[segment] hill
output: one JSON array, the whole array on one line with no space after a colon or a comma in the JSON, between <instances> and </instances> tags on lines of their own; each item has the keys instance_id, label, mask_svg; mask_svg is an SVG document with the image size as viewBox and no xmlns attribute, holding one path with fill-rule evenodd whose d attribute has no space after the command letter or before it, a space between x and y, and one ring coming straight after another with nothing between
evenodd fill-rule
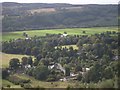
<instances>
[{"instance_id":1,"label":"hill","mask_svg":"<svg viewBox=\"0 0 120 90\"><path fill-rule=\"evenodd\" d=\"M83 27L87 27L106 26L116 26L117 24L117 10L117 5L80 5L64 4L60 4L56 3L56 4L36 3L15 3L5 2L7 3L2 3L3 9L2 11L3 15L2 19L3 21L2 25L3 31L3 32L8 31L16 31L20 30L37 29L60 28Z\"/></svg>"}]
</instances>

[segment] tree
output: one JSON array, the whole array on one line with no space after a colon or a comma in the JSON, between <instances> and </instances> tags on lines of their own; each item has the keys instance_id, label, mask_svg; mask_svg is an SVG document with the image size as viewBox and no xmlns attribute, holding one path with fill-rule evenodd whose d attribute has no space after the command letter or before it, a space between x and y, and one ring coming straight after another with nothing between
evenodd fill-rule
<instances>
[{"instance_id":1,"label":"tree","mask_svg":"<svg viewBox=\"0 0 120 90\"><path fill-rule=\"evenodd\" d=\"M42 57L41 54L38 54L36 57L36 58L38 61L41 60Z\"/></svg>"},{"instance_id":2,"label":"tree","mask_svg":"<svg viewBox=\"0 0 120 90\"><path fill-rule=\"evenodd\" d=\"M37 56L40 52L38 47L33 47L31 51L31 54L35 56Z\"/></svg>"},{"instance_id":3,"label":"tree","mask_svg":"<svg viewBox=\"0 0 120 90\"><path fill-rule=\"evenodd\" d=\"M65 76L70 76L70 69L67 65L65 68Z\"/></svg>"},{"instance_id":4,"label":"tree","mask_svg":"<svg viewBox=\"0 0 120 90\"><path fill-rule=\"evenodd\" d=\"M33 74L34 77L39 80L45 80L47 77L49 73L49 71L47 67L43 65L39 65L41 66L38 66L34 69Z\"/></svg>"},{"instance_id":5,"label":"tree","mask_svg":"<svg viewBox=\"0 0 120 90\"><path fill-rule=\"evenodd\" d=\"M87 31L83 31L84 35L86 32Z\"/></svg>"},{"instance_id":6,"label":"tree","mask_svg":"<svg viewBox=\"0 0 120 90\"><path fill-rule=\"evenodd\" d=\"M6 79L9 75L8 70L3 68L2 71L2 79Z\"/></svg>"},{"instance_id":7,"label":"tree","mask_svg":"<svg viewBox=\"0 0 120 90\"><path fill-rule=\"evenodd\" d=\"M112 70L110 66L106 67L103 71L103 76L105 79L109 79L113 78L113 74Z\"/></svg>"},{"instance_id":8,"label":"tree","mask_svg":"<svg viewBox=\"0 0 120 90\"><path fill-rule=\"evenodd\" d=\"M28 62L27 63L31 65L33 64L33 62L32 57L28 57Z\"/></svg>"},{"instance_id":9,"label":"tree","mask_svg":"<svg viewBox=\"0 0 120 90\"><path fill-rule=\"evenodd\" d=\"M64 34L67 34L67 32L64 32Z\"/></svg>"},{"instance_id":10,"label":"tree","mask_svg":"<svg viewBox=\"0 0 120 90\"><path fill-rule=\"evenodd\" d=\"M85 73L83 82L84 81L88 83L91 82L97 82L102 79L101 77L101 73L102 71L101 67L98 63L94 63L96 64L86 73Z\"/></svg>"},{"instance_id":11,"label":"tree","mask_svg":"<svg viewBox=\"0 0 120 90\"><path fill-rule=\"evenodd\" d=\"M82 67L79 65L78 64L75 68L75 72L82 71Z\"/></svg>"},{"instance_id":12,"label":"tree","mask_svg":"<svg viewBox=\"0 0 120 90\"><path fill-rule=\"evenodd\" d=\"M19 67L20 63L18 58L14 58L10 60L9 65L12 69L17 69Z\"/></svg>"},{"instance_id":13,"label":"tree","mask_svg":"<svg viewBox=\"0 0 120 90\"><path fill-rule=\"evenodd\" d=\"M26 57L22 57L22 65L24 65L28 64L28 58Z\"/></svg>"},{"instance_id":14,"label":"tree","mask_svg":"<svg viewBox=\"0 0 120 90\"><path fill-rule=\"evenodd\" d=\"M82 80L82 74L80 74L77 76L77 80L80 81Z\"/></svg>"}]
</instances>

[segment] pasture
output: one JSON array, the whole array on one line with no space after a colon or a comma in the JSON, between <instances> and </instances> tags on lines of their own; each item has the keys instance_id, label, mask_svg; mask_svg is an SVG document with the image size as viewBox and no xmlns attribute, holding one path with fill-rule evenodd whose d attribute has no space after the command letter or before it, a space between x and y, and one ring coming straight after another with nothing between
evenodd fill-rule
<instances>
[{"instance_id":1,"label":"pasture","mask_svg":"<svg viewBox=\"0 0 120 90\"><path fill-rule=\"evenodd\" d=\"M95 27L93 28L73 28L61 29L57 29L43 30L32 30L22 31L8 32L3 32L2 35L2 39L3 41L7 41L11 39L15 39L22 38L24 39L26 37L23 36L23 32L27 33L29 36L30 37L32 37L36 35L37 36L44 36L47 34L45 33L54 34L60 34L58 33L64 34L62 33L67 32L69 36L70 35L91 35L96 33L100 33L108 31L116 31L117 33L118 29L117 27ZM84 30L86 33L83 33Z\"/></svg>"}]
</instances>

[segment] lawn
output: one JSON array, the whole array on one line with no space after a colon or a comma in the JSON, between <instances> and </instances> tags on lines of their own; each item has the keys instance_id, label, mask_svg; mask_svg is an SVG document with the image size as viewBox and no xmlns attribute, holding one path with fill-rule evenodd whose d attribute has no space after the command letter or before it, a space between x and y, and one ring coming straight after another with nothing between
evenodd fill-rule
<instances>
[{"instance_id":1,"label":"lawn","mask_svg":"<svg viewBox=\"0 0 120 90\"><path fill-rule=\"evenodd\" d=\"M22 57L26 56L29 57L27 55L23 55L13 54L9 54L1 53L2 59L1 61L0 59L0 63L2 63L2 67L4 67L4 68L9 66L9 63L10 59L14 58L18 58L20 61Z\"/></svg>"},{"instance_id":2,"label":"lawn","mask_svg":"<svg viewBox=\"0 0 120 90\"><path fill-rule=\"evenodd\" d=\"M45 33L54 34L60 34L58 33L64 34L62 33L66 32L70 35L89 35L93 34L98 33L109 31L118 31L117 27L96 27L94 28L74 28L68 29L70 28L64 29L55 29L51 30L53 29L49 30L32 30L22 31L10 32L6 32L2 33L2 40L4 41L12 39L22 38L26 38L23 36L23 32L25 32L30 36L28 37L36 36L34 35L39 36L44 36L47 34ZM87 32L84 34L83 31Z\"/></svg>"}]
</instances>

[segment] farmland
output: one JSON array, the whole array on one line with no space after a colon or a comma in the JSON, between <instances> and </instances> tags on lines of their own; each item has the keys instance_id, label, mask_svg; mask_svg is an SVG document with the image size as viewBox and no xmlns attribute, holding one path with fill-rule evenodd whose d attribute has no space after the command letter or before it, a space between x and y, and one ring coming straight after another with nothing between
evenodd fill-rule
<instances>
[{"instance_id":1,"label":"farmland","mask_svg":"<svg viewBox=\"0 0 120 90\"><path fill-rule=\"evenodd\" d=\"M15 39L22 38L24 39L26 37L23 36L23 32L27 33L29 36L30 37L32 37L36 35L37 36L44 36L47 34L45 33L54 34L60 34L58 33L64 34L62 33L67 32L69 36L70 35L91 35L96 33L100 33L108 31L118 31L117 27L98 27L94 28L76 28L68 29L70 28L64 29L60 29L46 30L31 30L23 31L9 32L3 32L2 39L3 41L7 41L11 39ZM84 30L86 33L83 33Z\"/></svg>"}]
</instances>

